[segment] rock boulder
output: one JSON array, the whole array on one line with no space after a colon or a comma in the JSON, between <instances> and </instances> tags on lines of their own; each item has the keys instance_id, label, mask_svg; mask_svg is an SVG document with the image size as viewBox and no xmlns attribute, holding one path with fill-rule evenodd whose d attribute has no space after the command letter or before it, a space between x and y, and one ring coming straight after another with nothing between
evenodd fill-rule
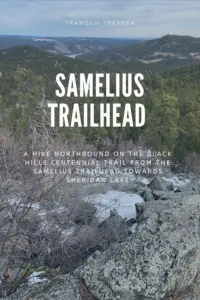
<instances>
[{"instance_id":1,"label":"rock boulder","mask_svg":"<svg viewBox=\"0 0 200 300\"><path fill-rule=\"evenodd\" d=\"M200 196L193 196L172 202L171 200L147 202L143 204L144 211L139 217L139 223L135 233L126 242L114 245L95 260L90 261L78 271L81 276L85 281L91 292L95 295L97 299L105 300L130 299L151 299L158 300L172 297L182 291L191 285L200 270Z\"/></svg>"},{"instance_id":2,"label":"rock boulder","mask_svg":"<svg viewBox=\"0 0 200 300\"><path fill-rule=\"evenodd\" d=\"M110 236L112 236L115 228L119 230L118 219L112 220L113 216L108 223L104 222L98 229L101 240L103 236L106 241L105 248L107 248L109 243L110 248L104 252L96 251L96 254L86 260L84 265L80 265L72 274L59 276L49 283L43 283L30 287L25 286L9 297L2 300L25 300L29 299L38 300L146 300L150 299L157 300L200 300L199 294L200 290L200 280L198 279L200 271L200 195L194 195L185 197L181 199L161 201L161 200L147 202L138 204L136 208L137 214L137 226L134 234L126 238L124 242L120 242L122 236L114 238L114 244L110 244ZM94 237L98 240L96 233Z\"/></svg>"},{"instance_id":3,"label":"rock boulder","mask_svg":"<svg viewBox=\"0 0 200 300\"><path fill-rule=\"evenodd\" d=\"M87 225L77 228L73 234L65 239L62 244L58 245L53 245L51 250L51 254L47 253L45 260L45 264L51 267L57 268L58 266L65 273L72 272L76 268L81 265L86 261L88 257L98 250L103 251L107 250L112 243L124 241L131 233L129 227L126 222L122 217L118 215L114 215L105 220L95 227L91 227Z\"/></svg>"}]
</instances>

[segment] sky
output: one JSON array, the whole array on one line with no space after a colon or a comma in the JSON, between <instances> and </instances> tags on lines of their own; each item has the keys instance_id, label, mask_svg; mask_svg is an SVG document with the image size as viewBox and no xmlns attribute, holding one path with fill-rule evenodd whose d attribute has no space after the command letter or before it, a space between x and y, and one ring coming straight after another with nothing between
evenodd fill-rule
<instances>
[{"instance_id":1,"label":"sky","mask_svg":"<svg viewBox=\"0 0 200 300\"><path fill-rule=\"evenodd\" d=\"M186 0L111 0L29 0L0 0L0 35L7 35L47 36L86 37L141 38L158 37L168 34L190 35L200 37L200 1ZM126 20L126 24L121 22Z\"/></svg>"}]
</instances>

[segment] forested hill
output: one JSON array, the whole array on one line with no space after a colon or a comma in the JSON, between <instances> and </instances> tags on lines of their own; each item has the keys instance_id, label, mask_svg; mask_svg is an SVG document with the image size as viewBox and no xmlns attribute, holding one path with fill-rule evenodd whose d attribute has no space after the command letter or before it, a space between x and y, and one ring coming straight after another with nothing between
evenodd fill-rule
<instances>
[{"instance_id":1,"label":"forested hill","mask_svg":"<svg viewBox=\"0 0 200 300\"><path fill-rule=\"evenodd\" d=\"M48 97L53 97L55 93L55 78L58 73L64 73L66 76L70 73L91 73L104 72L111 73L116 69L111 67L110 67L91 62L85 62L85 61L54 54L49 53L28 45L27 45L13 47L5 50L0 51L0 64L1 80L1 84L6 81L8 86L10 85L9 82L12 74L19 68L24 68L30 70L36 74L41 76L45 79L46 85L46 92Z\"/></svg>"},{"instance_id":2,"label":"forested hill","mask_svg":"<svg viewBox=\"0 0 200 300\"><path fill-rule=\"evenodd\" d=\"M174 78L179 79L183 81L187 84L189 83L193 83L197 84L198 82L200 85L200 60L199 63L194 64L196 65L190 65L185 67L177 68L168 72L163 73L163 76L167 78Z\"/></svg>"},{"instance_id":3,"label":"forested hill","mask_svg":"<svg viewBox=\"0 0 200 300\"><path fill-rule=\"evenodd\" d=\"M146 76L147 86L152 87L145 92L150 92L151 96L147 100L146 105L148 108L148 120L145 135L145 141L149 140L150 144L157 148L161 147L162 144L167 145L173 149L174 157L181 160L186 157L187 157L188 153L196 153L200 154L200 75L200 63L197 64L177 69L163 74L162 76L156 73Z\"/></svg>"},{"instance_id":4,"label":"forested hill","mask_svg":"<svg viewBox=\"0 0 200 300\"><path fill-rule=\"evenodd\" d=\"M200 90L199 86L200 82L200 63L196 62L196 64L161 74L149 72L145 76L145 93L142 99L136 99L132 97L128 100L124 97L109 99L109 102L121 102L122 105L128 101L134 106L135 103L140 101L144 103L146 110L146 123L144 127L140 128L73 128L73 130L59 129L59 133L66 139L84 137L88 142L100 147L105 139L108 139L115 149L126 140L131 140L135 144L140 143L154 149L160 150L163 148L171 149L176 159L182 159L186 157L188 153L193 152L200 153ZM1 74L0 81L0 111L1 109L0 121L1 125L7 126L16 132L21 132L26 135L29 120L37 118L37 125L44 119L44 113L41 109L41 103L45 104L43 100L55 100L55 77L57 73L62 72L66 74L73 72L78 73L85 72L105 72L114 74L115 70L109 67L83 61L50 54L28 46L16 47L6 50L0 52L0 70ZM73 105L74 99L62 98L62 102L67 101ZM99 104L99 99L94 98L89 100ZM96 114L98 115L98 106L97 104ZM107 101L107 99L101 99L101 101ZM46 124L49 125L49 119Z\"/></svg>"},{"instance_id":5,"label":"forested hill","mask_svg":"<svg viewBox=\"0 0 200 300\"><path fill-rule=\"evenodd\" d=\"M192 59L199 58L200 54L200 38L196 38L188 36L167 35L160 38L138 42L131 45L123 46L105 50L100 53L96 53L89 55L82 55L83 58L93 61L99 62L103 62L105 60L112 62L113 55L116 54L114 62L122 62L126 60L137 59L146 62L157 59L169 59L175 57L181 59Z\"/></svg>"},{"instance_id":6,"label":"forested hill","mask_svg":"<svg viewBox=\"0 0 200 300\"><path fill-rule=\"evenodd\" d=\"M97 64L90 62L85 62L85 61L49 53L28 45L24 45L22 46L18 46L3 50L0 51L0 64L1 70L5 70L14 69L17 67L24 67L32 70L38 74L54 76L56 74L60 72L68 73L73 72L77 72L81 73L82 72L100 72L107 71L108 67Z\"/></svg>"},{"instance_id":7,"label":"forested hill","mask_svg":"<svg viewBox=\"0 0 200 300\"><path fill-rule=\"evenodd\" d=\"M175 67L179 67L188 65L194 63L200 59L200 38L196 38L188 36L167 35L160 38L138 42L135 44L108 49L88 55L83 55L79 57L89 61L92 61L104 64L114 64L117 66L129 71L135 68L140 68L144 70L151 71L157 71L159 72L171 69Z\"/></svg>"},{"instance_id":8,"label":"forested hill","mask_svg":"<svg viewBox=\"0 0 200 300\"><path fill-rule=\"evenodd\" d=\"M92 53L121 45L126 45L139 41L136 39L128 39L106 38L100 38L78 37L45 37L40 36L40 37L34 36L36 37L30 36L20 36L3 35L5 36L0 35L0 50L27 44L27 45L56 54L67 55L67 56L85 54Z\"/></svg>"}]
</instances>

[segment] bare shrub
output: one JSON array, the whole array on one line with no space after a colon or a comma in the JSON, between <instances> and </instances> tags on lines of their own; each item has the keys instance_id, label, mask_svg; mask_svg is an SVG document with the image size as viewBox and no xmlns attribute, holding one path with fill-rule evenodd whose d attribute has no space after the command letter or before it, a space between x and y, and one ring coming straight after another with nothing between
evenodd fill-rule
<instances>
[{"instance_id":1,"label":"bare shrub","mask_svg":"<svg viewBox=\"0 0 200 300\"><path fill-rule=\"evenodd\" d=\"M85 150L84 144L84 140L80 139L75 143L63 142L60 140L52 140L49 134L43 129L38 128L43 125L32 122L30 127L30 131L26 138L20 137L17 138L4 129L0 129L0 135L7 138L0 141L1 158L0 163L0 173L1 177L0 186L1 198L0 205L0 264L1 268L0 277L0 295L3 296L13 293L21 283L25 281L29 273L33 268L44 265L48 257L52 263L53 267L61 265L62 260L69 259L69 269L75 268L78 257L84 256L86 250L90 255L93 247L91 243L91 249L87 250L91 238L95 241L95 235L88 235L88 232L94 232L92 226L86 228L84 235L82 226L91 223L96 211L94 206L81 200L81 187L79 188L70 186L66 187L65 179L66 175L45 176L45 174L33 175L32 165L24 165L24 153L28 151L28 159L32 159L32 151L62 151L75 149L81 151ZM74 255L69 250L77 243L68 238L75 229L74 236L80 247L75 247ZM66 241L65 250L61 249L63 254L62 257L57 249ZM89 239L84 239L87 233ZM42 158L37 157L36 161Z\"/></svg>"},{"instance_id":2,"label":"bare shrub","mask_svg":"<svg viewBox=\"0 0 200 300\"><path fill-rule=\"evenodd\" d=\"M101 251L107 249L111 243L122 240L129 235L128 227L124 220L118 216L113 216L107 221L100 224L96 216L97 211L92 201L88 202L84 200L88 192L84 185L70 185L66 186L66 175L57 175L49 176L42 173L33 176L32 166L28 164L24 165L24 153L28 151L28 159L31 160L33 151L41 152L45 152L49 151L52 155L49 159L53 159L53 152L56 151L84 151L95 149L89 145L85 145L85 139L80 139L73 142L66 141L64 142L60 139L52 140L48 130L45 129L45 122L38 124L30 120L30 131L26 138L20 137L17 138L4 129L0 130L1 134L6 136L6 140L1 141L1 166L0 173L1 177L0 186L1 197L0 208L0 265L2 272L0 272L1 281L0 286L0 291L1 295L8 295L16 291L19 285L27 280L27 276L33 268L40 267L45 265L51 268L59 268L63 272L69 272L87 260L89 256L97 250ZM34 158L37 161L42 160L40 155Z\"/></svg>"}]
</instances>

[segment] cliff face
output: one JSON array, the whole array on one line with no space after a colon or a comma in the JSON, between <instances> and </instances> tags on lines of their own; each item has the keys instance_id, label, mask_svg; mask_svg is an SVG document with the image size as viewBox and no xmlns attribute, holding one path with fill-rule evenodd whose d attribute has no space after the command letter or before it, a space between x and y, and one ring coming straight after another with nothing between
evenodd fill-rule
<instances>
[{"instance_id":1,"label":"cliff face","mask_svg":"<svg viewBox=\"0 0 200 300\"><path fill-rule=\"evenodd\" d=\"M165 299L172 299L195 300L199 300L198 275L200 268L200 241L199 237L200 231L199 221L200 217L200 195L186 196L182 199L150 201L145 203L138 204L137 226L134 234L127 238L125 242L113 244L107 251L98 254L88 259L86 263L77 269L71 274L56 277L53 281L19 289L15 294L3 300L25 300L29 299L40 300L77 300L84 299L113 300L139 300L152 299L156 300Z\"/></svg>"}]
</instances>

